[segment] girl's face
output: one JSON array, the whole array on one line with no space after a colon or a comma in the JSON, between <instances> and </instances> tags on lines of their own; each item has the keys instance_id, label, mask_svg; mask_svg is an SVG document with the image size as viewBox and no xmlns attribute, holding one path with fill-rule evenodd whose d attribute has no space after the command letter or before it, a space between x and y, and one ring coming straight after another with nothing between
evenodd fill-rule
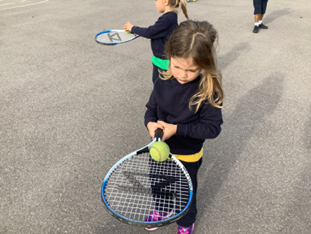
<instances>
[{"instance_id":1,"label":"girl's face","mask_svg":"<svg viewBox=\"0 0 311 234\"><path fill-rule=\"evenodd\" d=\"M202 69L195 65L192 58L184 58L172 57L170 61L170 67L172 74L177 80L180 84L185 84L190 82L196 79L199 75Z\"/></svg>"},{"instance_id":2,"label":"girl's face","mask_svg":"<svg viewBox=\"0 0 311 234\"><path fill-rule=\"evenodd\" d=\"M156 0L155 4L159 12L160 13L164 13L165 9L165 4L164 0Z\"/></svg>"}]
</instances>

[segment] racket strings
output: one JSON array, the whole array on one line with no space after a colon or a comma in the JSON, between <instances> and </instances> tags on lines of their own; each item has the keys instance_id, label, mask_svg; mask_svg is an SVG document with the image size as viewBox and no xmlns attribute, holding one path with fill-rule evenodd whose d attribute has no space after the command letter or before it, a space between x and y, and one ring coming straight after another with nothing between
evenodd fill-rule
<instances>
[{"instance_id":1,"label":"racket strings","mask_svg":"<svg viewBox=\"0 0 311 234\"><path fill-rule=\"evenodd\" d=\"M121 215L133 220L144 221L156 208L160 213L160 218L163 220L168 219L163 212L168 212L172 211L176 214L181 212L187 205L189 198L189 186L188 181L183 172L177 164L171 160L167 160L163 162L157 162L153 161L147 152L142 154L133 156L132 158L124 162L117 167L108 180L105 191L105 198L111 208Z\"/></svg>"},{"instance_id":2,"label":"racket strings","mask_svg":"<svg viewBox=\"0 0 311 234\"><path fill-rule=\"evenodd\" d=\"M97 42L111 44L124 42L132 40L138 36L136 34L128 33L127 33L123 31L112 31L110 32L104 33L97 35L95 39L96 39Z\"/></svg>"}]
</instances>

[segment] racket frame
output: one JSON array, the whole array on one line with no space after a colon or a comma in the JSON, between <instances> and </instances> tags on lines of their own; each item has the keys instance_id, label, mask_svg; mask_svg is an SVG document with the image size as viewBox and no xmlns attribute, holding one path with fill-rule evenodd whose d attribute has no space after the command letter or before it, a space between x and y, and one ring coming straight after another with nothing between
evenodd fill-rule
<instances>
[{"instance_id":1,"label":"racket frame","mask_svg":"<svg viewBox=\"0 0 311 234\"><path fill-rule=\"evenodd\" d=\"M97 40L97 37L103 34L107 33L118 32L116 33L120 32L125 33L125 31L123 30L116 30L112 29L114 30L107 30L100 32L95 35L95 40L97 43L105 45L109 45L113 46L126 43L131 41L139 37L139 35L137 34L131 33L129 33L134 35L134 37L130 39L125 41L115 42L110 42L108 43Z\"/></svg>"},{"instance_id":2,"label":"racket frame","mask_svg":"<svg viewBox=\"0 0 311 234\"><path fill-rule=\"evenodd\" d=\"M189 187L189 197L188 202L184 209L180 212L167 219L161 221L151 222L140 221L128 218L120 214L112 209L108 203L105 198L105 188L107 183L110 176L117 167L125 161L133 157L142 153L149 152L151 145L157 141L161 141L157 132L157 130L153 141L151 141L148 145L125 156L121 159L109 170L104 179L101 192L102 194L102 199L106 209L107 209L108 213L120 221L127 224L139 227L143 227L147 228L154 227L159 227L167 225L175 222L186 214L186 213L190 208L193 196L193 188L191 178L183 164L171 153L169 155L169 159L174 161L184 173L188 181Z\"/></svg>"}]
</instances>

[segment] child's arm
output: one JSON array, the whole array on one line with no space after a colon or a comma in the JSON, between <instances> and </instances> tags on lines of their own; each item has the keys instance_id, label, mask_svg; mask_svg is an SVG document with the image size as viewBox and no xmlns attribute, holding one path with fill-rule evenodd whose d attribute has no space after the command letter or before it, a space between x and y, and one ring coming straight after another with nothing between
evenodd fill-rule
<instances>
[{"instance_id":1,"label":"child's arm","mask_svg":"<svg viewBox=\"0 0 311 234\"><path fill-rule=\"evenodd\" d=\"M150 122L147 124L147 128L152 139L153 141L156 129L160 128L163 129L164 129L163 126L156 122ZM161 140L164 141L163 136Z\"/></svg>"},{"instance_id":2,"label":"child's arm","mask_svg":"<svg viewBox=\"0 0 311 234\"><path fill-rule=\"evenodd\" d=\"M176 134L177 128L177 124L170 124L163 121L157 121L157 123L161 125L163 130L163 136L161 140L164 141L168 139L174 135Z\"/></svg>"},{"instance_id":3,"label":"child's arm","mask_svg":"<svg viewBox=\"0 0 311 234\"><path fill-rule=\"evenodd\" d=\"M162 125L164 130L162 140L164 141L168 139L174 135L178 135L191 138L204 139L209 139L216 138L220 134L221 130L221 124L223 123L221 109L213 107L207 103L202 109L199 114L200 121L197 123L180 124L182 123L174 124L170 124L163 121L156 121L161 125Z\"/></svg>"},{"instance_id":4,"label":"child's arm","mask_svg":"<svg viewBox=\"0 0 311 234\"><path fill-rule=\"evenodd\" d=\"M157 113L157 103L154 95L154 91L151 92L150 98L147 104L146 105L146 110L147 108L145 115L145 125L147 128L152 139L154 138L155 130L158 128L164 129L162 125L158 123L157 122L158 118Z\"/></svg>"},{"instance_id":5,"label":"child's arm","mask_svg":"<svg viewBox=\"0 0 311 234\"><path fill-rule=\"evenodd\" d=\"M199 122L197 123L182 124L180 123L177 124L177 128L176 135L193 138L202 139L211 139L215 138L220 134L221 130L221 125L223 122L221 110L220 108L213 107L209 104L204 104L199 113Z\"/></svg>"},{"instance_id":6,"label":"child's arm","mask_svg":"<svg viewBox=\"0 0 311 234\"><path fill-rule=\"evenodd\" d=\"M129 31L130 31L143 37L150 39L154 39L164 37L167 33L166 29L170 27L170 23L168 19L163 18L159 18L159 19L154 25L147 27L149 28L144 28L136 26L133 26L131 23L127 22L124 26L124 30Z\"/></svg>"},{"instance_id":7,"label":"child's arm","mask_svg":"<svg viewBox=\"0 0 311 234\"><path fill-rule=\"evenodd\" d=\"M144 118L145 120L145 125L148 129L148 126L147 126L149 122L153 122L156 123L158 119L157 112L157 103L155 98L154 91L152 91L152 92L149 99L148 103L146 105L146 110Z\"/></svg>"},{"instance_id":8,"label":"child's arm","mask_svg":"<svg viewBox=\"0 0 311 234\"><path fill-rule=\"evenodd\" d=\"M124 26L124 30L126 31L130 31L131 33L133 25L129 22L127 22Z\"/></svg>"}]
</instances>

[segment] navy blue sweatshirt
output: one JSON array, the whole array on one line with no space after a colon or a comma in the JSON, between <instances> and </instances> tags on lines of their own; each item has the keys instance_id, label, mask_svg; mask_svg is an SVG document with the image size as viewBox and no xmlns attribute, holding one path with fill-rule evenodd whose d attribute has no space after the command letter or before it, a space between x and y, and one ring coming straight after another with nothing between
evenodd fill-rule
<instances>
[{"instance_id":1,"label":"navy blue sweatshirt","mask_svg":"<svg viewBox=\"0 0 311 234\"><path fill-rule=\"evenodd\" d=\"M157 122L157 120L162 120L165 122L173 124L177 124L177 133L165 141L169 146L172 154L187 155L198 153L202 149L205 139L209 139L216 138L221 131L221 124L223 123L221 109L213 107L207 101L201 105L197 113L195 113L196 106L192 106L192 112L189 108L189 101L191 97L199 91L199 84L201 77L200 75L199 77L190 83L180 84L176 79L168 80L157 79L154 84L154 88L151 94L150 99L146 106L147 110L145 114L145 127L150 122Z\"/></svg>"},{"instance_id":2,"label":"navy blue sweatshirt","mask_svg":"<svg viewBox=\"0 0 311 234\"><path fill-rule=\"evenodd\" d=\"M151 39L151 46L154 57L155 56L159 58L164 59L165 53L164 55L165 45L173 31L178 25L177 14L173 12L167 12L160 17L154 25L150 26L147 28L143 28L135 26L133 26L131 31L134 33L146 38Z\"/></svg>"}]
</instances>

